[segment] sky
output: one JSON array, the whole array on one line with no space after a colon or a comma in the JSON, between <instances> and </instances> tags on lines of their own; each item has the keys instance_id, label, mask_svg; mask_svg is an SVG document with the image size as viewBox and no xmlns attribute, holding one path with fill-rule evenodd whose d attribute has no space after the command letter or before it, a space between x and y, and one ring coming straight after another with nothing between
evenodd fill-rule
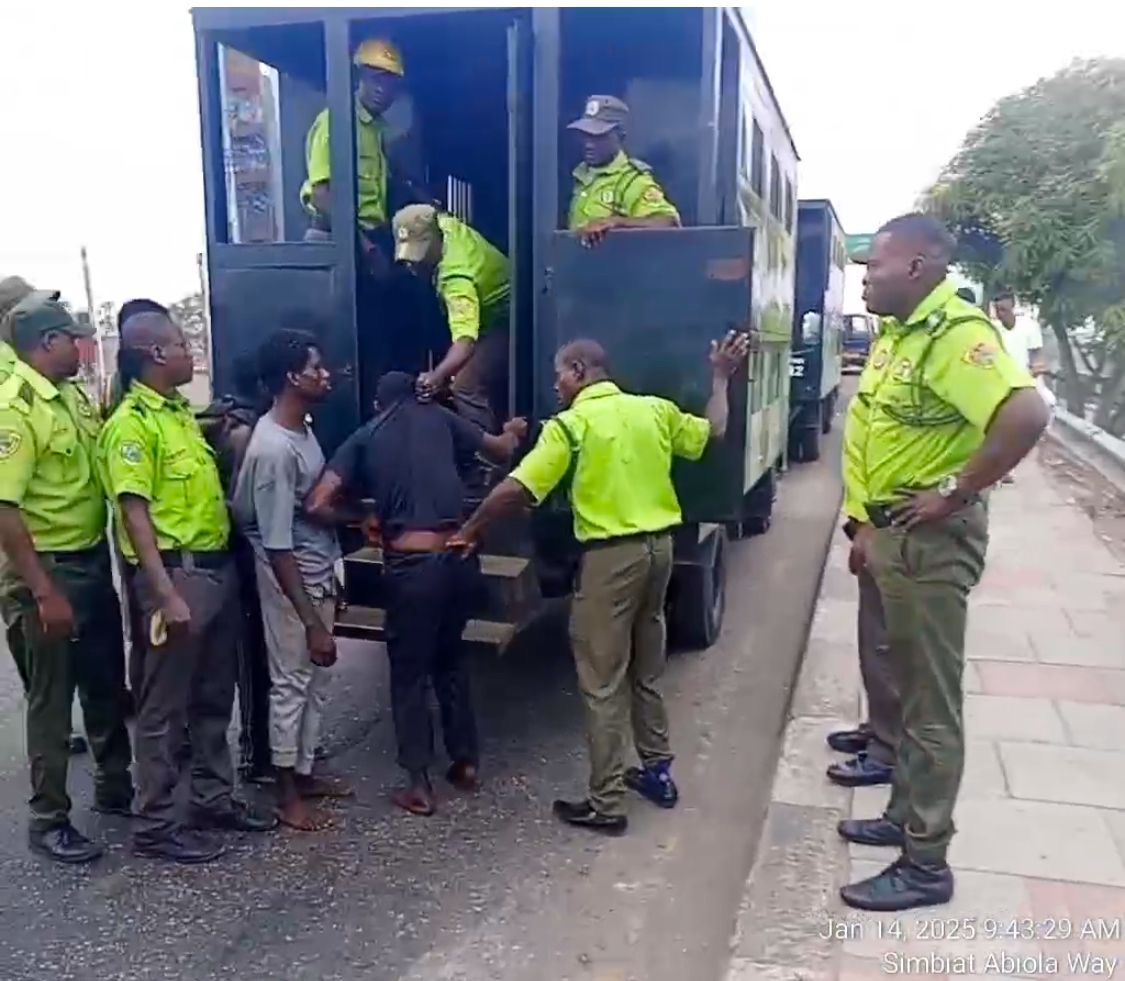
<instances>
[{"instance_id":1,"label":"sky","mask_svg":"<svg viewBox=\"0 0 1125 981\"><path fill-rule=\"evenodd\" d=\"M0 34L6 41L0 65L4 153L0 154L0 185L6 192L0 227L0 276L18 273L40 286L53 286L84 307L80 248L88 249L95 303L143 295L170 302L199 287L195 256L204 249L198 115L191 22L185 0L149 0L132 4L104 0L96 4L10 3L0 6ZM1070 0L1064 5L1024 0L949 0L926 6L894 0L761 0L748 8L759 48L800 152L799 196L832 199L847 232L865 232L910 207L957 149L963 136L996 100L1062 68L1074 57L1125 56L1125 4L1108 0Z\"/></svg>"}]
</instances>

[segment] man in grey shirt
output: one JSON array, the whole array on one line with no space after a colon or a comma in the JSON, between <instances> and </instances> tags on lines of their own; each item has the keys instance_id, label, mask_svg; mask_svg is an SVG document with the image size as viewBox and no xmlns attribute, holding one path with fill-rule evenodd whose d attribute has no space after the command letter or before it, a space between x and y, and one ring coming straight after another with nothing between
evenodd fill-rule
<instances>
[{"instance_id":1,"label":"man in grey shirt","mask_svg":"<svg viewBox=\"0 0 1125 981\"><path fill-rule=\"evenodd\" d=\"M304 499L325 466L323 451L306 420L312 407L329 393L329 378L314 336L301 331L279 330L269 337L259 350L259 372L273 400L271 409L258 420L244 457L232 501L234 514L254 550L257 581L270 664L270 744L273 763L277 770L278 816L283 823L299 830L318 831L332 822L307 802L312 798L349 796L351 791L340 782L311 775L322 718L329 669L337 660L332 632L336 605L334 565L340 554L334 531L311 522L303 511Z\"/></svg>"}]
</instances>

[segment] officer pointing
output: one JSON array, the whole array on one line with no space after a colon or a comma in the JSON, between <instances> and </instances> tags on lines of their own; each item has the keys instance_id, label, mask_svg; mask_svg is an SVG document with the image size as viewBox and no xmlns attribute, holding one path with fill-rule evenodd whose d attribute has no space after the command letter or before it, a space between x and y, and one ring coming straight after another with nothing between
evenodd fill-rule
<instances>
[{"instance_id":1,"label":"officer pointing","mask_svg":"<svg viewBox=\"0 0 1125 981\"><path fill-rule=\"evenodd\" d=\"M588 99L582 116L567 127L580 135L584 160L573 172L575 183L569 208L568 229L577 232L586 246L597 245L611 229L666 228L680 226L679 213L644 162L628 157L624 149L625 133L629 112L625 102L612 96L594 95Z\"/></svg>"},{"instance_id":2,"label":"officer pointing","mask_svg":"<svg viewBox=\"0 0 1125 981\"><path fill-rule=\"evenodd\" d=\"M185 830L175 799L180 777L179 753L186 727L191 739L190 822L197 829L266 831L277 823L253 814L232 796L232 761L226 735L233 704L240 617L236 571L229 545L230 523L224 492L214 457L187 402L176 389L193 378L192 355L182 331L162 313L136 314L123 325L118 364L125 396L104 427L99 443L99 459L110 495L117 508L122 554L135 569L132 576L142 643L142 666L136 729L137 772L140 795L132 847L137 854L186 863L206 862L220 855L222 848Z\"/></svg>"},{"instance_id":3,"label":"officer pointing","mask_svg":"<svg viewBox=\"0 0 1125 981\"><path fill-rule=\"evenodd\" d=\"M95 468L95 445L100 425L97 409L71 380L81 363L76 338L94 334L91 327L77 324L52 293L31 293L10 312L8 323L15 360L9 377L0 386L0 547L7 558L0 579L0 607L16 661L26 666L28 691L27 742L32 782L30 848L62 863L84 863L98 858L103 850L70 825L67 777L72 700L77 686L83 705L87 732L96 763L95 810L128 816L131 807L130 748L123 715L124 660L120 609L114 587L106 535L106 501Z\"/></svg>"},{"instance_id":4,"label":"officer pointing","mask_svg":"<svg viewBox=\"0 0 1125 981\"><path fill-rule=\"evenodd\" d=\"M962 676L968 595L983 573L988 536L987 511L982 494L1029 453L1048 422L1047 410L1029 375L1004 352L998 334L980 309L956 296L956 285L947 275L955 241L934 218L912 213L887 222L874 237L863 286L867 310L885 318L849 409L845 433L844 475L848 516L856 525L849 565L854 573L869 569L878 587L886 619L888 652L902 700L902 730L897 744L892 795L883 817L840 822L840 836L861 844L902 848L902 857L876 876L842 888L846 904L862 909L892 911L947 902L953 894L953 877L945 857L954 831L952 816L964 764Z\"/></svg>"}]
</instances>

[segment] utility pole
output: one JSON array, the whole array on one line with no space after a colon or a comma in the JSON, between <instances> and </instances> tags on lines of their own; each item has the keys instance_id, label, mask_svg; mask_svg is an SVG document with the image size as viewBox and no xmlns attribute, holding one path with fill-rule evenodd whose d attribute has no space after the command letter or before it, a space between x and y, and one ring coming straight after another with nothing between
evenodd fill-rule
<instances>
[{"instance_id":1,"label":"utility pole","mask_svg":"<svg viewBox=\"0 0 1125 981\"><path fill-rule=\"evenodd\" d=\"M106 376L103 337L101 326L98 322L95 309L87 250L83 244L80 251L89 320L95 331L95 341L97 372L97 390L100 396L105 383Z\"/></svg>"}]
</instances>

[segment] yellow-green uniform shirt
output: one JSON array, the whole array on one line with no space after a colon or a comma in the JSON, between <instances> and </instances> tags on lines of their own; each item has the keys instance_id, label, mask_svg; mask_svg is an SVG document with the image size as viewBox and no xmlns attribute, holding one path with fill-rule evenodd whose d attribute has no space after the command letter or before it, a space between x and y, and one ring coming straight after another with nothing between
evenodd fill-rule
<instances>
[{"instance_id":1,"label":"yellow-green uniform shirt","mask_svg":"<svg viewBox=\"0 0 1125 981\"><path fill-rule=\"evenodd\" d=\"M573 171L575 185L569 207L568 228L575 231L595 221L613 217L641 218L667 216L679 223L680 217L676 208L668 199L646 164L627 157L624 152L620 152L608 165L595 168L583 163Z\"/></svg>"},{"instance_id":2,"label":"yellow-green uniform shirt","mask_svg":"<svg viewBox=\"0 0 1125 981\"><path fill-rule=\"evenodd\" d=\"M448 214L439 214L437 220L443 236L443 253L435 271L435 288L444 306L452 339L477 339L483 330L507 324L510 289L509 263L507 257L471 227Z\"/></svg>"},{"instance_id":3,"label":"yellow-green uniform shirt","mask_svg":"<svg viewBox=\"0 0 1125 981\"><path fill-rule=\"evenodd\" d=\"M980 309L956 296L956 284L948 279L930 292L904 324L892 318L884 318L849 408L844 435L843 465L846 514L863 522L868 520L865 504L896 501L908 490L935 487L946 476L958 474L982 444L994 413L1013 390L1034 386L1030 375L1005 352L998 333Z\"/></svg>"},{"instance_id":4,"label":"yellow-green uniform shirt","mask_svg":"<svg viewBox=\"0 0 1125 981\"><path fill-rule=\"evenodd\" d=\"M577 395L571 407L546 423L535 446L511 474L539 504L564 477L571 465L572 452L576 457L570 493L576 539L583 542L665 530L682 522L682 516L671 478L672 457L677 456L698 461L705 449L711 432L708 420L684 412L674 403L656 397L625 394L610 380L590 385Z\"/></svg>"},{"instance_id":5,"label":"yellow-green uniform shirt","mask_svg":"<svg viewBox=\"0 0 1125 981\"><path fill-rule=\"evenodd\" d=\"M387 165L383 142L382 124L356 101L356 151L357 217L360 224L372 228L387 224ZM306 137L306 156L307 178L301 189L300 195L302 203L310 213L316 213L312 201L313 185L330 180L330 127L329 112L326 108L316 117Z\"/></svg>"},{"instance_id":6,"label":"yellow-green uniform shirt","mask_svg":"<svg viewBox=\"0 0 1125 981\"><path fill-rule=\"evenodd\" d=\"M37 552L75 551L95 546L105 538L107 511L104 493L98 478L95 462L100 418L96 408L78 385L67 381L55 385L29 365L17 359L7 379L0 384L0 501L19 507Z\"/></svg>"},{"instance_id":7,"label":"yellow-green uniform shirt","mask_svg":"<svg viewBox=\"0 0 1125 981\"><path fill-rule=\"evenodd\" d=\"M98 458L104 482L117 512L120 545L126 558L135 563L137 554L125 531L120 512L120 495L132 494L147 500L159 550L220 551L228 546L230 520L213 451L207 443L187 401L178 393L165 397L136 380L104 426L98 443Z\"/></svg>"}]
</instances>

